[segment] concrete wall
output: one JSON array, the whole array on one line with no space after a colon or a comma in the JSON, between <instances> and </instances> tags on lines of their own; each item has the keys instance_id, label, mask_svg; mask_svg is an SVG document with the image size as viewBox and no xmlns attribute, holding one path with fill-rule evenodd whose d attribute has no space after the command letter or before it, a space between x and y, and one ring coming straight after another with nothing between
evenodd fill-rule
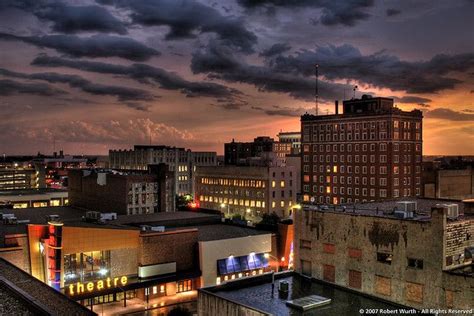
<instances>
[{"instance_id":1,"label":"concrete wall","mask_svg":"<svg viewBox=\"0 0 474 316\"><path fill-rule=\"evenodd\" d=\"M424 197L435 198L460 199L465 199L474 198L474 173L472 168L466 168L468 169L456 170L425 170L423 175L424 183Z\"/></svg>"},{"instance_id":2,"label":"concrete wall","mask_svg":"<svg viewBox=\"0 0 474 316\"><path fill-rule=\"evenodd\" d=\"M111 277L129 275L134 275L138 273L137 264L137 256L138 248L124 248L122 249L115 249L110 251L111 259Z\"/></svg>"},{"instance_id":3,"label":"concrete wall","mask_svg":"<svg viewBox=\"0 0 474 316\"><path fill-rule=\"evenodd\" d=\"M260 253L272 252L272 234L262 234L264 235L249 236L245 237L210 241L199 241L199 257L202 274L202 286L210 286L216 284L217 272L217 260L224 259L232 255L236 257L250 254L251 252Z\"/></svg>"},{"instance_id":4,"label":"concrete wall","mask_svg":"<svg viewBox=\"0 0 474 316\"><path fill-rule=\"evenodd\" d=\"M454 276L443 271L446 253L455 250L447 246L446 233L447 228L446 215L442 209L433 211L431 221L402 220L389 218L343 213L308 211L300 211L295 214L295 261L296 271L309 273L314 277L388 300L418 308L428 307L448 308L448 299L455 300L457 308L465 307L472 303L465 298L473 297L473 278ZM417 269L408 266L408 258L423 259L423 269ZM384 253L392 255L391 265L377 261L377 253ZM464 244L474 245L472 240Z\"/></svg>"}]
</instances>

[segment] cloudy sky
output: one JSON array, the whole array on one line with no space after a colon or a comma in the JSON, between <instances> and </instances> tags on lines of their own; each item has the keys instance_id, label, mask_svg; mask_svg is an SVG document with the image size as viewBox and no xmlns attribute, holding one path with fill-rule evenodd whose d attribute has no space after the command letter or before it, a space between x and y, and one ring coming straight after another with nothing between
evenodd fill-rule
<instances>
[{"instance_id":1,"label":"cloudy sky","mask_svg":"<svg viewBox=\"0 0 474 316\"><path fill-rule=\"evenodd\" d=\"M352 86L358 85L357 98L363 93L394 98L399 107L408 110L418 108L424 111L424 154L474 154L474 0L445 1L429 0L406 1L378 0L90 0L53 1L45 0L0 0L0 152L8 154L34 154L39 151L47 153L63 148L67 153L104 154L111 148L128 148L134 144L152 143L185 146L197 150L212 150L222 154L223 143L233 139L247 141L258 135L274 136L280 131L300 130L299 115L314 110L314 64L319 64L320 113L332 113L334 100L352 97Z\"/></svg>"}]
</instances>

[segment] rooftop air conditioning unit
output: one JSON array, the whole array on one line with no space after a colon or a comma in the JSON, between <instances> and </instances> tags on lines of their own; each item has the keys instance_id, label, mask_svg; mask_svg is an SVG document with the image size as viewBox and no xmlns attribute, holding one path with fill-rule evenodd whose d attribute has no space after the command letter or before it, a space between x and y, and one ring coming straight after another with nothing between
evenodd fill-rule
<instances>
[{"instance_id":1,"label":"rooftop air conditioning unit","mask_svg":"<svg viewBox=\"0 0 474 316\"><path fill-rule=\"evenodd\" d=\"M414 216L414 214L417 209L417 203L414 201L400 201L402 202L397 202L397 205L395 213L400 212L404 212L405 214L403 218L413 218ZM398 217L400 216L394 215Z\"/></svg>"},{"instance_id":2,"label":"rooftop air conditioning unit","mask_svg":"<svg viewBox=\"0 0 474 316\"><path fill-rule=\"evenodd\" d=\"M458 204L448 204L446 205L447 211L447 217L451 219L457 219L459 216L459 211Z\"/></svg>"},{"instance_id":3,"label":"rooftop air conditioning unit","mask_svg":"<svg viewBox=\"0 0 474 316\"><path fill-rule=\"evenodd\" d=\"M100 215L100 219L104 221L108 221L117 219L117 213L101 213Z\"/></svg>"},{"instance_id":4,"label":"rooftop air conditioning unit","mask_svg":"<svg viewBox=\"0 0 474 316\"><path fill-rule=\"evenodd\" d=\"M1 214L2 218L2 220L4 220L10 218L14 218L15 216L15 214Z\"/></svg>"},{"instance_id":5,"label":"rooftop air conditioning unit","mask_svg":"<svg viewBox=\"0 0 474 316\"><path fill-rule=\"evenodd\" d=\"M7 217L3 219L3 223L6 225L13 225L18 223L18 221L16 217Z\"/></svg>"},{"instance_id":6,"label":"rooftop air conditioning unit","mask_svg":"<svg viewBox=\"0 0 474 316\"><path fill-rule=\"evenodd\" d=\"M60 219L59 215L47 215L46 217L46 221L49 222L58 222Z\"/></svg>"},{"instance_id":7,"label":"rooftop air conditioning unit","mask_svg":"<svg viewBox=\"0 0 474 316\"><path fill-rule=\"evenodd\" d=\"M87 222L96 222L101 220L101 214L100 212L92 211L87 211L85 215L84 217L83 215L83 220Z\"/></svg>"},{"instance_id":8,"label":"rooftop air conditioning unit","mask_svg":"<svg viewBox=\"0 0 474 316\"><path fill-rule=\"evenodd\" d=\"M451 203L453 204L436 204L436 207L443 208L447 210L447 217L450 219L457 219L459 215L459 211L458 204L457 204Z\"/></svg>"}]
</instances>

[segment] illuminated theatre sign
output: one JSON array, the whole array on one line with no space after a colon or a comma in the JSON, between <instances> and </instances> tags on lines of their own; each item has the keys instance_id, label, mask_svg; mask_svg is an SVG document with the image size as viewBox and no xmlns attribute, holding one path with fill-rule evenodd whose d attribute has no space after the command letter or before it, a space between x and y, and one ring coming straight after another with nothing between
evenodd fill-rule
<instances>
[{"instance_id":1,"label":"illuminated theatre sign","mask_svg":"<svg viewBox=\"0 0 474 316\"><path fill-rule=\"evenodd\" d=\"M121 277L107 278L107 279L95 281L94 282L82 283L78 282L74 284L70 284L68 287L68 294L71 296L87 293L91 293L95 291L99 291L101 290L124 286L128 283L128 279L125 275Z\"/></svg>"}]
</instances>

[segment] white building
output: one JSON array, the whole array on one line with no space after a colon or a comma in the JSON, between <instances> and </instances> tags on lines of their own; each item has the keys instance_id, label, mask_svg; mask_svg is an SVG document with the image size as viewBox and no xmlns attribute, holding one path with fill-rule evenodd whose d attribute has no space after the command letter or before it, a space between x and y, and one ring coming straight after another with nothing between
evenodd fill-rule
<instances>
[{"instance_id":1,"label":"white building","mask_svg":"<svg viewBox=\"0 0 474 316\"><path fill-rule=\"evenodd\" d=\"M217 166L217 157L216 152L193 152L188 149L167 146L139 145L135 145L132 150L109 150L109 165L112 169L135 170L146 170L148 165L164 163L169 166L169 170L175 172L175 179L176 193L179 195L194 194L193 176L196 166Z\"/></svg>"}]
</instances>

